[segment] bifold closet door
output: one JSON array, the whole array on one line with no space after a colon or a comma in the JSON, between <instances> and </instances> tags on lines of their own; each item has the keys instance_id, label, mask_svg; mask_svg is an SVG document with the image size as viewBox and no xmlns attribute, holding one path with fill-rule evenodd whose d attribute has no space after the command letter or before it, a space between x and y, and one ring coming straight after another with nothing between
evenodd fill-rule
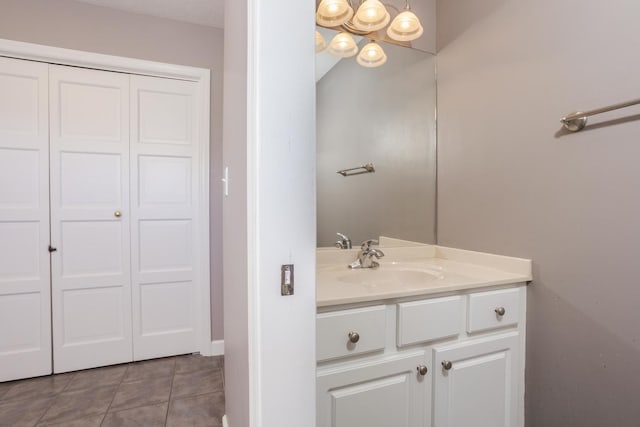
<instances>
[{"instance_id":1,"label":"bifold closet door","mask_svg":"<svg viewBox=\"0 0 640 427\"><path fill-rule=\"evenodd\" d=\"M198 312L196 283L199 251L195 234L199 228L196 210L198 203L198 182L208 179L205 168L199 166L198 149L199 108L195 83L183 81L141 76L131 76L131 132L132 279L134 359L138 360L197 351ZM199 171L206 174L199 178Z\"/></svg>"},{"instance_id":2,"label":"bifold closet door","mask_svg":"<svg viewBox=\"0 0 640 427\"><path fill-rule=\"evenodd\" d=\"M49 254L49 194L48 155L49 132L48 123L48 64L5 58L0 58L0 382L51 373L50 273Z\"/></svg>"},{"instance_id":3,"label":"bifold closet door","mask_svg":"<svg viewBox=\"0 0 640 427\"><path fill-rule=\"evenodd\" d=\"M52 254L52 288L54 373L132 361L130 257L129 159L129 75L118 73L50 65L51 230L52 244L58 250Z\"/></svg>"}]
</instances>

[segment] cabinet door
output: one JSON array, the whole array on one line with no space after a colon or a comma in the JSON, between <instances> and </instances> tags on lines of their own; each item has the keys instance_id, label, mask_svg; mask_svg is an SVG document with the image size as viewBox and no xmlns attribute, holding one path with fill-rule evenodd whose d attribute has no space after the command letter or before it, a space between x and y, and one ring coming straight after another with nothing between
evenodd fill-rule
<instances>
[{"instance_id":1,"label":"cabinet door","mask_svg":"<svg viewBox=\"0 0 640 427\"><path fill-rule=\"evenodd\" d=\"M49 154L48 103L48 65L36 62L4 58L0 58L0 382L51 373L50 270L48 246L49 242L49 191L48 158Z\"/></svg>"},{"instance_id":2,"label":"cabinet door","mask_svg":"<svg viewBox=\"0 0 640 427\"><path fill-rule=\"evenodd\" d=\"M517 332L434 348L434 402L433 407L434 427L517 427L518 413L519 385L519 336Z\"/></svg>"},{"instance_id":3,"label":"cabinet door","mask_svg":"<svg viewBox=\"0 0 640 427\"><path fill-rule=\"evenodd\" d=\"M205 182L206 168L200 163L198 141L199 120L196 84L192 82L141 76L131 76L131 129L132 283L134 359L138 360L197 351L197 335L199 312L198 296L199 246L200 237L197 233L203 220L197 217L199 198L199 181Z\"/></svg>"},{"instance_id":4,"label":"cabinet door","mask_svg":"<svg viewBox=\"0 0 640 427\"><path fill-rule=\"evenodd\" d=\"M423 352L410 353L372 362L356 362L337 368L326 368L317 372L317 427L423 427L430 416L431 365L427 355ZM420 375L417 369L422 364L430 370L426 375Z\"/></svg>"},{"instance_id":5,"label":"cabinet door","mask_svg":"<svg viewBox=\"0 0 640 427\"><path fill-rule=\"evenodd\" d=\"M54 372L62 372L132 361L130 264L129 155L129 76L125 74L60 66L50 66L51 126L51 228L52 244L59 249L52 255L52 294L54 346Z\"/></svg>"}]
</instances>

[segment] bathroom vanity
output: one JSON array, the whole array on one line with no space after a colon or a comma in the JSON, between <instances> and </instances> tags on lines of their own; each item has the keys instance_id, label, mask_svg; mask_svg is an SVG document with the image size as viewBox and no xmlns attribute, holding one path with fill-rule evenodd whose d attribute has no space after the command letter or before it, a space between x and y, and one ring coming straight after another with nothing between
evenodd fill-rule
<instances>
[{"instance_id":1,"label":"bathroom vanity","mask_svg":"<svg viewBox=\"0 0 640 427\"><path fill-rule=\"evenodd\" d=\"M531 279L531 261L429 245L418 245L413 247L381 247L385 254L378 268L353 270L346 267L358 255L356 250L319 249L317 281L317 427L448 427L520 427L524 425L524 374L526 302L526 285Z\"/></svg>"}]
</instances>

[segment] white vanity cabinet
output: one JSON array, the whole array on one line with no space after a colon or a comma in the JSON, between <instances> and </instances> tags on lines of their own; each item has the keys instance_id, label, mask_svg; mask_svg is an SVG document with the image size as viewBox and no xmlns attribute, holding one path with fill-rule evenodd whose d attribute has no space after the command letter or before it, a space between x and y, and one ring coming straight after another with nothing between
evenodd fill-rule
<instances>
[{"instance_id":1,"label":"white vanity cabinet","mask_svg":"<svg viewBox=\"0 0 640 427\"><path fill-rule=\"evenodd\" d=\"M317 427L523 427L524 357L526 287L521 283L490 290L482 289L462 290L445 294L354 304L347 307L322 307L318 313Z\"/></svg>"},{"instance_id":2,"label":"white vanity cabinet","mask_svg":"<svg viewBox=\"0 0 640 427\"><path fill-rule=\"evenodd\" d=\"M428 415L424 403L428 401L430 392L431 374L427 367L430 363L428 354L424 350L408 352L388 358L380 358L352 363L325 370L317 375L318 413L316 427L408 427L424 425Z\"/></svg>"},{"instance_id":3,"label":"white vanity cabinet","mask_svg":"<svg viewBox=\"0 0 640 427\"><path fill-rule=\"evenodd\" d=\"M509 427L518 425L518 405L519 335L517 331L511 333L434 348L434 360L433 427L465 427L470 426Z\"/></svg>"}]
</instances>

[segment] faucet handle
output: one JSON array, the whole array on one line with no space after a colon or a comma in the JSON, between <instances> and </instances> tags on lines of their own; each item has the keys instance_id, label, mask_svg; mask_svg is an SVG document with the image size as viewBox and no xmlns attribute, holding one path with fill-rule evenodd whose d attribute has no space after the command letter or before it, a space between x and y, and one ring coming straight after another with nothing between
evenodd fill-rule
<instances>
[{"instance_id":1,"label":"faucet handle","mask_svg":"<svg viewBox=\"0 0 640 427\"><path fill-rule=\"evenodd\" d=\"M352 244L350 238L344 234L337 232L336 234L339 239L335 244L335 246L341 249L350 249L352 248Z\"/></svg>"},{"instance_id":2,"label":"faucet handle","mask_svg":"<svg viewBox=\"0 0 640 427\"><path fill-rule=\"evenodd\" d=\"M374 239L370 239L368 240L367 240L362 243L361 248L363 251L367 251L370 250L372 244L375 245L376 245L380 242L378 240Z\"/></svg>"},{"instance_id":3,"label":"faucet handle","mask_svg":"<svg viewBox=\"0 0 640 427\"><path fill-rule=\"evenodd\" d=\"M370 256L374 256L378 259L383 257L385 256L384 252L379 249L377 249L373 248L369 250L369 254Z\"/></svg>"}]
</instances>

